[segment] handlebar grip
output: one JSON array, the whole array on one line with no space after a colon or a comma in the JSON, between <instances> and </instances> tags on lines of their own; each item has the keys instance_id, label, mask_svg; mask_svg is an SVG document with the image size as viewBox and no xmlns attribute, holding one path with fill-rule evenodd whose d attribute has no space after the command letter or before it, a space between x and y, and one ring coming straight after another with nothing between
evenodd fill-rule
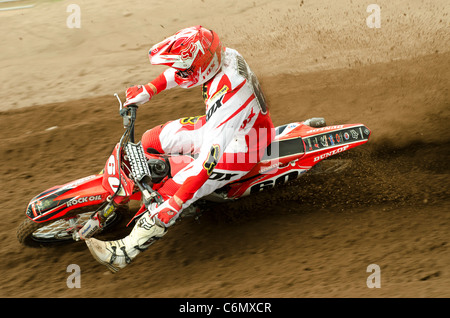
<instances>
[{"instance_id":1,"label":"handlebar grip","mask_svg":"<svg viewBox=\"0 0 450 318\"><path fill-rule=\"evenodd\" d=\"M136 115L138 107L139 106L135 104L131 104L126 107L130 110L129 111L130 115L133 120L136 119Z\"/></svg>"},{"instance_id":2,"label":"handlebar grip","mask_svg":"<svg viewBox=\"0 0 450 318\"><path fill-rule=\"evenodd\" d=\"M129 115L133 118L137 117L136 116L136 112L137 112L138 105L134 104L131 104L125 107L121 108L119 112L122 117Z\"/></svg>"}]
</instances>

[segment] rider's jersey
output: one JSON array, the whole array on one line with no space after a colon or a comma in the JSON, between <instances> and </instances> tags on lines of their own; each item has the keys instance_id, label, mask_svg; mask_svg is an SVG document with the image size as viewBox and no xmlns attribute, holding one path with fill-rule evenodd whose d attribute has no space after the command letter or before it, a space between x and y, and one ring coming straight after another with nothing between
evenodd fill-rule
<instances>
[{"instance_id":1,"label":"rider's jersey","mask_svg":"<svg viewBox=\"0 0 450 318\"><path fill-rule=\"evenodd\" d=\"M192 144L189 150L196 155L196 159L173 177L173 181L179 186L175 193L184 202L193 198L195 194L209 178L214 169L223 169L229 171L249 171L261 158L264 151L273 139L273 126L257 79L241 55L234 49L226 48L223 55L224 60L221 70L210 80L203 85L202 90L205 103L205 115L191 118L184 118L180 120L180 125L172 125L170 129L163 129L160 136L161 148L166 153L180 152L180 145L174 135L186 132L192 140ZM162 75L166 83L163 89L167 89L177 86L174 80L174 69L168 69ZM191 120L192 127L188 126Z\"/></svg>"}]
</instances>

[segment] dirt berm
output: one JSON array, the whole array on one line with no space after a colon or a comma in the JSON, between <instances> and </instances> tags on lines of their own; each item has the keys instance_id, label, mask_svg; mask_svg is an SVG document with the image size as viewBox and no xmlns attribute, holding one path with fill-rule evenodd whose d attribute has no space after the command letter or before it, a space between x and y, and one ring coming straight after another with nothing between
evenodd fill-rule
<instances>
[{"instance_id":1,"label":"dirt berm","mask_svg":"<svg viewBox=\"0 0 450 318\"><path fill-rule=\"evenodd\" d=\"M82 64L89 41L74 46L80 56L67 67L78 65L78 72L67 73L56 61L48 67L50 74L60 72L60 77L50 77L43 71L38 80L37 64L30 69L31 80L20 82L12 70L14 65L26 75L25 65L11 62L20 57L10 54L10 68L4 67L1 73L12 80L1 89L5 106L0 113L1 208L0 229L0 297L9 297L275 297L292 298L317 297L450 297L450 222L449 175L450 149L449 118L450 50L447 27L435 27L448 21L448 3L421 5L403 1L405 17L401 7L385 4L381 12L385 13L380 35L373 38L379 47L385 43L383 54L373 54L360 29L348 29L342 21L336 29L323 27L334 12L343 13L336 1L336 12L305 2L304 7L298 1L276 11L274 1L225 12L238 25L255 12L260 12L254 20L265 31L259 42L248 34L257 34L258 30L252 23L241 35L237 26L227 29L225 20L207 20L236 48L246 56L260 79L275 125L324 116L329 124L362 123L371 128L372 136L366 145L336 156L351 160L351 167L341 173L325 176L304 176L291 184L223 206L203 215L199 220L185 219L123 271L113 275L94 260L83 242L47 249L24 248L16 240L16 229L25 217L25 209L31 197L50 187L100 171L123 130L114 91L121 94L129 83L121 82L116 72L122 60L111 57L103 66L100 62L97 77L94 64ZM139 136L148 128L180 117L198 115L204 112L200 89L173 89L157 96L139 109L137 131ZM147 48L162 37L196 21L198 11L190 10L185 19L167 18L168 24L146 21L163 33L145 37L133 50L119 40L113 50L140 53L127 73L130 79L134 71L140 72L134 83L151 80L151 76L144 77L144 70L152 68L146 59ZM35 52L35 62L45 63L65 52L60 46L51 51L51 27L47 24L38 24L34 26L49 31L42 40L47 46ZM280 28L290 35L304 33L303 50L295 57L304 56L304 63L284 62L292 57L292 51ZM75 263L81 268L81 288L68 289L66 268ZM381 288L367 288L368 268L372 264L380 265ZM353 25L356 18L369 15L361 4L355 8L348 4L349 23ZM273 54L267 66L260 52L264 44L268 53L272 47L281 66L278 72ZM81 32L90 28L99 20L88 11L83 16ZM268 5L278 22L265 25L262 13ZM131 9L119 15L141 21L138 10ZM129 34L134 41L143 29L120 33L124 42ZM105 91L101 78L110 84L114 79L118 84ZM10 19L29 27L19 15L10 15ZM302 20L294 19L299 10L306 10ZM204 11L209 0L195 2ZM30 32L14 45L33 38ZM395 36L395 44L385 40ZM98 51L93 60L106 52ZM48 6L63 6L60 1ZM28 105L20 105L20 100L27 100ZM397 11L387 14L393 6ZM108 66L115 69L106 74ZM251 50L251 40L257 49Z\"/></svg>"}]
</instances>

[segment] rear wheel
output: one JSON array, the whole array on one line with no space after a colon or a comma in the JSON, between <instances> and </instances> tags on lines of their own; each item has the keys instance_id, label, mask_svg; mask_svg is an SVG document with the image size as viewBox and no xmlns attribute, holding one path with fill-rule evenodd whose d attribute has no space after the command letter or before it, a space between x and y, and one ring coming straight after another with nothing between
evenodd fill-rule
<instances>
[{"instance_id":1,"label":"rear wheel","mask_svg":"<svg viewBox=\"0 0 450 318\"><path fill-rule=\"evenodd\" d=\"M84 210L82 211L73 211L77 213L74 217L66 219L60 219L48 222L40 223L33 222L31 219L27 218L21 223L17 230L17 237L20 243L29 247L46 247L61 243L65 243L74 242L72 234L74 230L81 228L95 210L89 211ZM128 212L128 206L122 206L117 208L112 216L107 221L101 232L103 232L111 228L120 221L122 215Z\"/></svg>"}]
</instances>

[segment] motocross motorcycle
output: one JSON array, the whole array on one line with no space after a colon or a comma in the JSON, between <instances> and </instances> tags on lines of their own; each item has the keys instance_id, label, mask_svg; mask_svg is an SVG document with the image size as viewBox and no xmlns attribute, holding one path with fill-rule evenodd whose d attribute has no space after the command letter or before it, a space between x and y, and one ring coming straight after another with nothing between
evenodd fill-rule
<instances>
[{"instance_id":1,"label":"motocross motorcycle","mask_svg":"<svg viewBox=\"0 0 450 318\"><path fill-rule=\"evenodd\" d=\"M171 155L147 153L139 142L134 142L134 130L138 106L130 105L125 108L116 93L125 131L113 150L101 172L65 184L52 187L31 199L26 210L26 217L17 230L18 241L26 246L35 247L51 246L56 243L80 241L80 233L83 238L93 236L112 228L123 215L128 215L130 202L136 201L140 207L127 226L140 217L153 202L162 203L163 199L157 191L165 182L193 160L194 155ZM347 124L326 126L324 118L312 118L302 122L293 122L275 128L276 137L266 150L263 157L248 174L236 181L231 182L183 210L179 220L184 216L198 215L199 209L202 205L234 200L282 185L301 176L316 167L325 159L368 142L371 132L364 124ZM226 181L228 176L213 170L209 178ZM91 222L94 218L100 222ZM343 167L340 162L338 169Z\"/></svg>"}]
</instances>

